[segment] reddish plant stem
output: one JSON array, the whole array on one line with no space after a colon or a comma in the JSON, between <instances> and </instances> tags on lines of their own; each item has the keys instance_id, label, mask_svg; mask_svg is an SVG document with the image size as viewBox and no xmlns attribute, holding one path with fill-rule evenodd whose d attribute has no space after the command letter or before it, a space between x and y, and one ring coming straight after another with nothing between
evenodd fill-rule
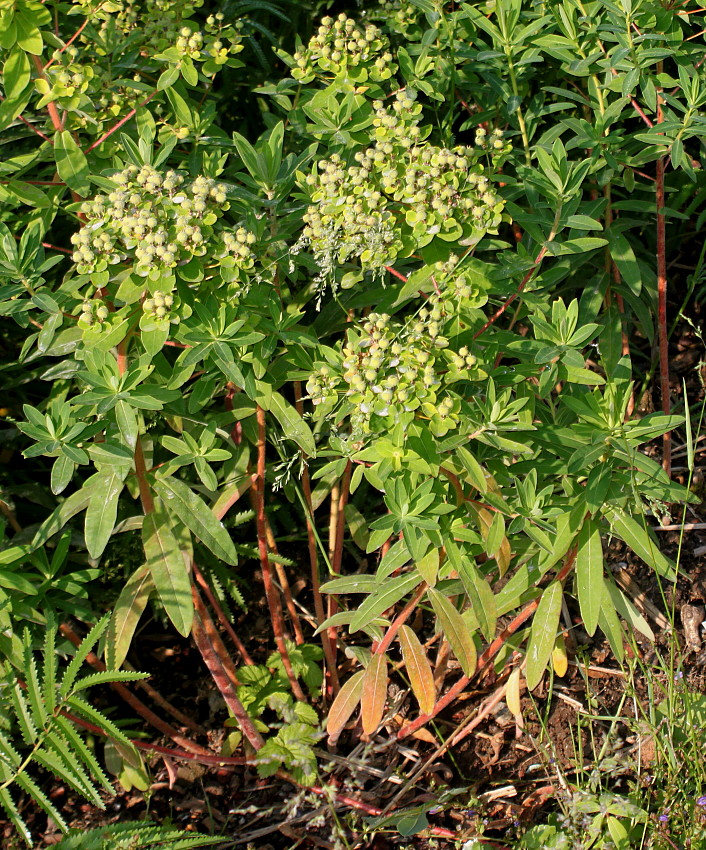
<instances>
[{"instance_id":1,"label":"reddish plant stem","mask_svg":"<svg viewBox=\"0 0 706 850\"><path fill-rule=\"evenodd\" d=\"M546 246L543 246L537 256L533 265L527 273L517 289L486 322L473 336L474 341L489 327L497 321L507 309L522 292L534 275L541 263L546 253Z\"/></svg>"},{"instance_id":2,"label":"reddish plant stem","mask_svg":"<svg viewBox=\"0 0 706 850\"><path fill-rule=\"evenodd\" d=\"M46 106L48 113L55 131L59 132L63 131L63 124L60 117L55 102L49 102ZM46 80L46 76L40 57L33 54L31 57L37 71L39 77Z\"/></svg>"},{"instance_id":3,"label":"reddish plant stem","mask_svg":"<svg viewBox=\"0 0 706 850\"><path fill-rule=\"evenodd\" d=\"M476 671L474 675L478 675L485 669L511 636L529 619L539 605L540 596L527 605L495 639L479 657ZM405 738L426 724L452 703L471 681L473 677L463 675L442 698L438 700L432 712L427 715L421 715L398 731L397 740ZM556 581L563 581L569 573L573 567L576 555L576 547L567 554L565 563L556 577Z\"/></svg>"},{"instance_id":4,"label":"reddish plant stem","mask_svg":"<svg viewBox=\"0 0 706 850\"><path fill-rule=\"evenodd\" d=\"M36 128L26 119L21 115L19 115L16 117L37 135L46 141L51 142L51 139L41 131ZM48 180L47 183L49 186L54 184L50 184Z\"/></svg>"},{"instance_id":5,"label":"reddish plant stem","mask_svg":"<svg viewBox=\"0 0 706 850\"><path fill-rule=\"evenodd\" d=\"M325 798L332 798L337 803L361 811L370 816L379 816L383 814L383 810L369 804L346 795L340 794L319 786L309 786L306 790ZM439 827L433 827L424 831L433 836L453 839L458 838L458 834L447 829ZM299 787L301 787L292 776L284 771L278 771L276 775L281 778Z\"/></svg>"},{"instance_id":6,"label":"reddish plant stem","mask_svg":"<svg viewBox=\"0 0 706 850\"><path fill-rule=\"evenodd\" d=\"M275 568L282 591L294 633L297 645L301 645L305 642L299 616L294 603L291 589L284 565L275 559ZM276 558L279 553L275 538L270 523L265 516L265 525L269 550Z\"/></svg>"},{"instance_id":7,"label":"reddish plant stem","mask_svg":"<svg viewBox=\"0 0 706 850\"><path fill-rule=\"evenodd\" d=\"M71 38L57 51L60 55L75 41L89 23L90 19L87 17ZM44 72L57 60L53 57L43 68Z\"/></svg>"},{"instance_id":8,"label":"reddish plant stem","mask_svg":"<svg viewBox=\"0 0 706 850\"><path fill-rule=\"evenodd\" d=\"M98 147L126 123L135 115L137 111L148 103L157 93L156 91L151 94L140 104L129 112L112 127L97 140L83 151L86 154Z\"/></svg>"},{"instance_id":9,"label":"reddish plant stem","mask_svg":"<svg viewBox=\"0 0 706 850\"><path fill-rule=\"evenodd\" d=\"M414 611L427 589L427 583L423 581L412 597L395 619L389 627L384 637L375 650L375 654L383 654L388 650L400 628Z\"/></svg>"},{"instance_id":10,"label":"reddish plant stem","mask_svg":"<svg viewBox=\"0 0 706 850\"><path fill-rule=\"evenodd\" d=\"M147 471L145 459L140 436L138 435L136 441L134 455L135 474L137 479L142 506L145 514L153 513L155 509L153 496L147 480Z\"/></svg>"},{"instance_id":11,"label":"reddish plant stem","mask_svg":"<svg viewBox=\"0 0 706 850\"><path fill-rule=\"evenodd\" d=\"M111 686L121 697L124 701L157 730L171 738L179 746L194 753L208 754L207 750L180 734L178 730L167 723L158 716L124 685L118 682L111 682ZM80 644L80 639L67 624L60 624L59 629L61 634L77 646ZM107 668L94 653L88 653L85 660L97 670L102 671Z\"/></svg>"},{"instance_id":12,"label":"reddish plant stem","mask_svg":"<svg viewBox=\"0 0 706 850\"><path fill-rule=\"evenodd\" d=\"M348 459L340 484L338 499L335 503L335 516L333 546L331 552L331 570L333 575L339 575L341 570L345 525L345 508L349 496L352 471L352 461ZM332 617L338 610L338 598L334 595L329 596L327 609L328 617ZM336 652L337 629L333 625L329 630L329 636L332 646L333 654L335 660Z\"/></svg>"},{"instance_id":13,"label":"reddish plant stem","mask_svg":"<svg viewBox=\"0 0 706 850\"><path fill-rule=\"evenodd\" d=\"M199 612L197 602L198 594L194 587L193 589L195 609L192 636L217 687L229 708L236 718L245 737L256 751L264 745L264 741L239 699L229 676L224 668L218 655L211 644Z\"/></svg>"},{"instance_id":14,"label":"reddish plant stem","mask_svg":"<svg viewBox=\"0 0 706 850\"><path fill-rule=\"evenodd\" d=\"M665 156L659 156L656 166L657 266L659 356L660 368L660 385L663 413L670 415L670 386L668 340L667 311L666 231L666 222L664 213L665 201ZM667 475L671 476L671 432L667 431L663 436L663 467ZM662 99L658 90L657 99L657 124L663 123ZM658 73L662 73L662 62L658 62Z\"/></svg>"},{"instance_id":15,"label":"reddish plant stem","mask_svg":"<svg viewBox=\"0 0 706 850\"><path fill-rule=\"evenodd\" d=\"M388 265L383 266L389 273L403 282L407 283L408 278L404 275L396 270L392 267Z\"/></svg>"},{"instance_id":16,"label":"reddish plant stem","mask_svg":"<svg viewBox=\"0 0 706 850\"><path fill-rule=\"evenodd\" d=\"M294 673L287 649L284 633L284 618L281 601L273 582L272 571L267 542L265 506L266 438L266 417L264 409L258 404L256 413L258 430L257 482L253 487L256 498L256 521L259 553L264 587L270 613L277 648L281 656L283 665L291 686L294 697L303 702L307 701L304 693Z\"/></svg>"},{"instance_id":17,"label":"reddish plant stem","mask_svg":"<svg viewBox=\"0 0 706 850\"><path fill-rule=\"evenodd\" d=\"M325 621L325 612L323 598L320 589L320 579L316 538L314 528L314 513L312 491L307 458L302 452L302 485L306 507L306 519L307 535L315 613L319 625ZM326 661L330 695L335 697L340 687L336 666L335 656L328 631L324 630L321 635L324 654ZM294 386L295 406L300 416L303 416L304 411L300 381L295 381Z\"/></svg>"},{"instance_id":18,"label":"reddish plant stem","mask_svg":"<svg viewBox=\"0 0 706 850\"><path fill-rule=\"evenodd\" d=\"M215 624L196 587L192 583L192 594L195 610L198 614L205 634L231 684L234 689L240 685L235 666L216 628Z\"/></svg>"},{"instance_id":19,"label":"reddish plant stem","mask_svg":"<svg viewBox=\"0 0 706 850\"><path fill-rule=\"evenodd\" d=\"M74 254L72 251L64 248L59 247L49 243L42 242L42 247L52 250L70 255Z\"/></svg>"},{"instance_id":20,"label":"reddish plant stem","mask_svg":"<svg viewBox=\"0 0 706 850\"><path fill-rule=\"evenodd\" d=\"M244 664L250 666L255 665L245 646L236 633L232 625L226 616L220 603L206 580L196 564L192 562L192 568L195 579L203 591L209 603L213 609L221 625L231 639L236 648L240 654Z\"/></svg>"}]
</instances>

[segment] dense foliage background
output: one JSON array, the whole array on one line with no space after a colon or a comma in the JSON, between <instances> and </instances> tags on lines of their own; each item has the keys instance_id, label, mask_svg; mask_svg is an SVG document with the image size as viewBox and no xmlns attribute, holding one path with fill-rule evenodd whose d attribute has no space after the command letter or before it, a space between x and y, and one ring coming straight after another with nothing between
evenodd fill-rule
<instances>
[{"instance_id":1,"label":"dense foliage background","mask_svg":"<svg viewBox=\"0 0 706 850\"><path fill-rule=\"evenodd\" d=\"M604 635L619 662L634 631L653 640L652 626L603 562L607 539L622 541L666 584L677 580L677 566L660 549L649 524L678 521L691 501L701 386L671 376L669 342L680 316L698 331L703 288L704 13L695 2L498 0L486 3L400 2L330 10L323 4L94 0L72 3L7 0L1 4L0 300L3 383L0 608L4 727L0 736L0 804L31 843L14 788L33 799L63 827L61 814L35 779L41 766L100 806L105 766L126 787L148 788L144 743L81 692L108 682L169 742L169 757L256 764L259 771L331 796L315 749L324 719L328 740L408 739L448 708L471 681L493 680L514 716L522 718L521 693L568 669L573 616L589 636ZM223 700L221 750L126 663L146 616L194 642ZM646 832L644 810L604 810L595 815L585 846L628 846ZM252 646L257 628L237 611L254 603L262 585L268 612L266 645ZM421 832L435 803L390 822L404 832ZM401 725L389 697L400 684L409 688L413 705ZM671 476L671 441L675 435L688 454L685 474ZM703 791L700 773L684 792L695 800ZM87 730L107 742L97 749L82 737ZM430 833L449 841L455 833L437 826Z\"/></svg>"}]
</instances>

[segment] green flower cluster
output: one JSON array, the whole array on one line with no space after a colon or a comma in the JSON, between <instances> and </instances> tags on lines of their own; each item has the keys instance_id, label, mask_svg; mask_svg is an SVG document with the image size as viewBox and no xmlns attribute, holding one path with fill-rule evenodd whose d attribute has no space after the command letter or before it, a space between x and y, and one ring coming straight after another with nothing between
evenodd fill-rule
<instances>
[{"instance_id":1,"label":"green flower cluster","mask_svg":"<svg viewBox=\"0 0 706 850\"><path fill-rule=\"evenodd\" d=\"M76 108L80 102L80 95L87 91L94 76L94 71L91 65L77 62L78 52L76 48L70 47L62 53L56 50L53 57L54 61L47 69L44 77L36 77L35 82L35 88L43 97L39 105L42 106L51 101L59 101L61 106L68 109Z\"/></svg>"},{"instance_id":2,"label":"green flower cluster","mask_svg":"<svg viewBox=\"0 0 706 850\"><path fill-rule=\"evenodd\" d=\"M451 315L457 315L461 306L476 308L483 307L487 302L487 280L472 272L469 267L458 269L459 259L457 255L452 254L446 261L440 261L432 265L433 272L432 279L434 290L430 296L428 303L433 305L438 303Z\"/></svg>"},{"instance_id":3,"label":"green flower cluster","mask_svg":"<svg viewBox=\"0 0 706 850\"><path fill-rule=\"evenodd\" d=\"M319 162L317 168L306 177L311 203L304 216L302 243L311 245L324 282L332 279L335 266L357 257L364 271L375 272L392 263L406 244L409 252L427 244L437 235L449 241L464 237L477 241L484 233L496 231L501 219L504 202L495 192L479 160L480 152L468 147L440 148L421 141L421 105L416 102L416 92L409 88L399 91L391 109L386 109L380 101L374 102L373 136L375 145L355 154L356 165L347 165L337 154ZM494 131L493 138L503 141L501 131ZM403 232L402 221L406 223L412 234Z\"/></svg>"},{"instance_id":4,"label":"green flower cluster","mask_svg":"<svg viewBox=\"0 0 706 850\"><path fill-rule=\"evenodd\" d=\"M500 160L510 153L511 149L511 144L503 138L503 132L498 128L494 129L489 135L485 128L481 126L476 129L475 138L475 144L476 148L490 155L494 163Z\"/></svg>"},{"instance_id":5,"label":"green flower cluster","mask_svg":"<svg viewBox=\"0 0 706 850\"><path fill-rule=\"evenodd\" d=\"M70 238L74 246L73 258L81 275L105 271L109 265L134 259L136 274L145 277L154 269L166 271L196 256L208 255L209 259L218 259L226 280L236 279L239 271L250 271L254 265L254 255L251 247L256 237L242 228L234 233L220 230L214 231L213 226L229 207L226 198L226 187L212 179L200 176L188 184L180 174L171 170L163 174L150 165L131 165L111 177L116 188L106 195L99 195L81 206L87 224Z\"/></svg>"},{"instance_id":6,"label":"green flower cluster","mask_svg":"<svg viewBox=\"0 0 706 850\"><path fill-rule=\"evenodd\" d=\"M80 328L87 328L102 324L109 318L109 308L99 299L87 300L81 304L81 311L77 322Z\"/></svg>"},{"instance_id":7,"label":"green flower cluster","mask_svg":"<svg viewBox=\"0 0 706 850\"><path fill-rule=\"evenodd\" d=\"M432 431L439 437L458 425L460 401L445 392L441 398L442 382L437 366L446 362L439 356L449 341L440 333L444 312L439 304L429 309L423 308L412 322L404 326L392 322L390 315L371 313L362 327L362 333L351 332L343 351L342 374L327 364L323 364L311 375L306 388L314 405L337 401L339 389L344 389L345 396L355 407L350 419L354 431L368 432L375 429L390 427L405 418L409 420L420 415L430 421Z\"/></svg>"},{"instance_id":8,"label":"green flower cluster","mask_svg":"<svg viewBox=\"0 0 706 850\"><path fill-rule=\"evenodd\" d=\"M238 24L234 26L223 26L224 16L222 12L218 12L208 17L204 31L198 30L195 24L190 21L184 24L180 29L175 42L175 48L181 58L187 57L193 61L208 63L202 70L210 76L215 72L212 66L222 66L228 61L229 57L242 51L240 28Z\"/></svg>"},{"instance_id":9,"label":"green flower cluster","mask_svg":"<svg viewBox=\"0 0 706 850\"><path fill-rule=\"evenodd\" d=\"M143 312L150 315L158 320L165 321L170 321L172 317L170 312L174 304L174 295L170 293L165 293L160 290L156 290L152 296L144 300L142 304Z\"/></svg>"},{"instance_id":10,"label":"green flower cluster","mask_svg":"<svg viewBox=\"0 0 706 850\"><path fill-rule=\"evenodd\" d=\"M323 18L320 26L306 48L296 51L293 57L295 65L291 73L295 79L305 83L314 79L316 70L337 75L346 74L352 76L358 83L368 79L375 82L381 82L390 79L396 71L388 40L374 24L360 26L343 12L335 20L328 16Z\"/></svg>"}]
</instances>

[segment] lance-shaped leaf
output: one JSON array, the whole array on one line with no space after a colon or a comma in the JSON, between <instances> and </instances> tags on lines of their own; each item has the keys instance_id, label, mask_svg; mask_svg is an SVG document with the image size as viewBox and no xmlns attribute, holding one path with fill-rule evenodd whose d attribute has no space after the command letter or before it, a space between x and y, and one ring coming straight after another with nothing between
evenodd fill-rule
<instances>
[{"instance_id":1,"label":"lance-shaped leaf","mask_svg":"<svg viewBox=\"0 0 706 850\"><path fill-rule=\"evenodd\" d=\"M185 559L176 537L171 527L169 515L161 503L156 501L154 511L146 515L143 523L142 536L148 567L160 598L170 619L181 635L188 636L191 630L194 614L190 578Z\"/></svg>"},{"instance_id":2,"label":"lance-shaped leaf","mask_svg":"<svg viewBox=\"0 0 706 850\"><path fill-rule=\"evenodd\" d=\"M560 618L562 598L562 586L560 582L555 581L544 590L532 623L527 654L526 675L527 685L530 690L534 689L540 682L553 651Z\"/></svg>"},{"instance_id":3,"label":"lance-shaped leaf","mask_svg":"<svg viewBox=\"0 0 706 850\"><path fill-rule=\"evenodd\" d=\"M363 732L367 735L373 734L380 724L383 715L387 693L388 676L387 671L387 657L383 654L374 654L364 672L362 682L361 705L361 716Z\"/></svg>"},{"instance_id":4,"label":"lance-shaped leaf","mask_svg":"<svg viewBox=\"0 0 706 850\"><path fill-rule=\"evenodd\" d=\"M348 679L341 688L329 711L326 723L326 728L330 743L335 744L347 722L360 702L365 671L360 671Z\"/></svg>"},{"instance_id":5,"label":"lance-shaped leaf","mask_svg":"<svg viewBox=\"0 0 706 850\"><path fill-rule=\"evenodd\" d=\"M577 593L581 615L588 635L593 635L597 628L603 593L603 555L600 532L596 523L591 519L587 517L578 537L578 547L576 559L576 581Z\"/></svg>"},{"instance_id":6,"label":"lance-shaped leaf","mask_svg":"<svg viewBox=\"0 0 706 850\"><path fill-rule=\"evenodd\" d=\"M431 667L423 647L416 634L410 627L402 625L398 632L398 638L402 651L403 658L413 692L419 704L421 712L425 714L430 714L434 707L436 696L433 674Z\"/></svg>"},{"instance_id":7,"label":"lance-shaped leaf","mask_svg":"<svg viewBox=\"0 0 706 850\"><path fill-rule=\"evenodd\" d=\"M417 586L422 580L421 576L416 571L392 578L382 583L379 588L370 594L351 621L349 631L352 633L366 626L378 616L391 607Z\"/></svg>"},{"instance_id":8,"label":"lance-shaped leaf","mask_svg":"<svg viewBox=\"0 0 706 850\"><path fill-rule=\"evenodd\" d=\"M285 437L294 441L309 456L316 456L316 446L312 432L309 426L302 418L294 407L290 404L277 392L272 392L269 402L269 409L281 426Z\"/></svg>"},{"instance_id":9,"label":"lance-shaped leaf","mask_svg":"<svg viewBox=\"0 0 706 850\"><path fill-rule=\"evenodd\" d=\"M64 182L73 190L81 196L89 195L90 189L89 170L86 157L69 131L60 131L54 135L54 149L57 171Z\"/></svg>"},{"instance_id":10,"label":"lance-shaped leaf","mask_svg":"<svg viewBox=\"0 0 706 850\"><path fill-rule=\"evenodd\" d=\"M102 469L95 481L95 486L88 505L85 517L85 539L89 554L93 558L99 558L102 554L114 529L116 523L119 497L124 487L124 469L115 466Z\"/></svg>"},{"instance_id":11,"label":"lance-shaped leaf","mask_svg":"<svg viewBox=\"0 0 706 850\"><path fill-rule=\"evenodd\" d=\"M169 512L174 514L190 531L220 559L231 565L237 564L237 556L233 542L225 528L204 503L184 482L170 476L155 479L154 488Z\"/></svg>"},{"instance_id":12,"label":"lance-shaped leaf","mask_svg":"<svg viewBox=\"0 0 706 850\"><path fill-rule=\"evenodd\" d=\"M612 508L606 514L609 520L613 532L629 546L633 551L637 555L658 573L671 581L676 581L677 576L673 564L661 552L658 545L650 536L646 529L633 519L617 508Z\"/></svg>"},{"instance_id":13,"label":"lance-shaped leaf","mask_svg":"<svg viewBox=\"0 0 706 850\"><path fill-rule=\"evenodd\" d=\"M154 588L154 583L149 566L145 564L137 569L128 580L122 590L112 613L108 629L106 633L105 650L106 662L109 668L117 669L121 666L129 650L135 630L148 601L150 595Z\"/></svg>"},{"instance_id":14,"label":"lance-shaped leaf","mask_svg":"<svg viewBox=\"0 0 706 850\"><path fill-rule=\"evenodd\" d=\"M477 653L473 637L461 615L447 597L430 587L427 592L430 600L445 636L458 660L465 675L470 677L474 674L477 664Z\"/></svg>"}]
</instances>

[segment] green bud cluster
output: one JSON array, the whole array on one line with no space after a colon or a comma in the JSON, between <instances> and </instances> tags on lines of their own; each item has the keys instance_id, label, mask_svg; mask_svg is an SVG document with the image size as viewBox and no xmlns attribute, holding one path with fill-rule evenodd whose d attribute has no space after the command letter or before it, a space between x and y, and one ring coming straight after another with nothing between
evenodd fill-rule
<instances>
[{"instance_id":1,"label":"green bud cluster","mask_svg":"<svg viewBox=\"0 0 706 850\"><path fill-rule=\"evenodd\" d=\"M47 69L45 77L38 77L35 81L36 88L43 95L49 94L52 101L71 99L87 91L94 76L94 71L92 65L79 63L75 60L78 55L78 50L69 48L60 56L60 60L53 63ZM65 103L67 108L73 104Z\"/></svg>"},{"instance_id":2,"label":"green bud cluster","mask_svg":"<svg viewBox=\"0 0 706 850\"><path fill-rule=\"evenodd\" d=\"M505 139L502 130L496 128L489 135L484 127L481 126L476 129L475 138L475 144L476 148L490 155L494 163L497 163L511 151L511 144Z\"/></svg>"},{"instance_id":3,"label":"green bud cluster","mask_svg":"<svg viewBox=\"0 0 706 850\"><path fill-rule=\"evenodd\" d=\"M201 175L188 184L182 175L170 170L163 174L149 165L138 166L131 165L111 177L116 188L106 195L99 195L81 206L87 224L70 238L74 246L73 258L81 274L104 271L107 266L134 258L136 273L144 277L154 268L171 269L195 256L216 257L231 270L233 279L239 270L248 271L254 266L254 255L250 247L255 241L254 236L241 228L234 234L227 231L214 231L213 226L228 208L225 186Z\"/></svg>"},{"instance_id":4,"label":"green bud cluster","mask_svg":"<svg viewBox=\"0 0 706 850\"><path fill-rule=\"evenodd\" d=\"M357 81L368 79L379 82L390 79L396 71L388 40L374 24L360 25L342 12L336 19L329 16L323 18L317 32L310 41L306 49L296 51L293 57L295 65L291 74L298 81L308 82L313 79L317 70L335 75L353 73Z\"/></svg>"},{"instance_id":5,"label":"green bud cluster","mask_svg":"<svg viewBox=\"0 0 706 850\"><path fill-rule=\"evenodd\" d=\"M443 390L437 366L441 353L449 342L441 333L442 308L438 305L431 309L423 308L411 322L403 326L393 322L389 315L373 313L369 315L360 332L351 332L342 352L343 358L341 374L327 364L321 365L311 376L307 384L307 390L315 406L337 397L340 390L355 407L351 419L354 430L368 432L376 427L390 427L405 417L409 419L419 415L431 421L434 432L441 436L457 425L460 403Z\"/></svg>"},{"instance_id":6,"label":"green bud cluster","mask_svg":"<svg viewBox=\"0 0 706 850\"><path fill-rule=\"evenodd\" d=\"M471 268L458 269L459 259L457 255L452 254L447 260L438 262L433 265L433 281L435 289L430 296L428 303L433 304L439 303L448 307L447 312L452 315L457 313L461 305L476 309L485 305L488 299L487 292L487 282L485 278L472 272Z\"/></svg>"},{"instance_id":7,"label":"green bud cluster","mask_svg":"<svg viewBox=\"0 0 706 850\"><path fill-rule=\"evenodd\" d=\"M171 321L173 317L170 309L174 306L174 296L170 293L165 293L160 290L156 290L152 296L145 299L142 304L143 312L150 315L160 321Z\"/></svg>"},{"instance_id":8,"label":"green bud cluster","mask_svg":"<svg viewBox=\"0 0 706 850\"><path fill-rule=\"evenodd\" d=\"M102 324L109 318L109 309L100 299L86 299L81 306L81 311L77 321L78 325L83 328L87 328Z\"/></svg>"},{"instance_id":9,"label":"green bud cluster","mask_svg":"<svg viewBox=\"0 0 706 850\"><path fill-rule=\"evenodd\" d=\"M187 57L194 61L214 63L221 66L226 63L230 55L234 55L243 49L239 27L227 26L223 25L224 16L222 11L208 17L205 31L198 30L192 22L181 27L175 42L176 50L181 58Z\"/></svg>"},{"instance_id":10,"label":"green bud cluster","mask_svg":"<svg viewBox=\"0 0 706 850\"><path fill-rule=\"evenodd\" d=\"M496 193L479 160L480 152L468 147L441 148L423 142L420 128L421 110L414 90L408 88L398 92L391 108L387 110L380 101L374 102L373 145L355 154L356 165L347 165L337 154L323 161L306 177L311 203L304 217L305 226L300 244L310 244L320 269L322 281L331 280L336 265L357 257L364 271L377 271L394 262L403 244L401 221L405 221L420 247L426 244L436 235L454 232L479 235L495 231L500 223L504 202Z\"/></svg>"}]
</instances>

